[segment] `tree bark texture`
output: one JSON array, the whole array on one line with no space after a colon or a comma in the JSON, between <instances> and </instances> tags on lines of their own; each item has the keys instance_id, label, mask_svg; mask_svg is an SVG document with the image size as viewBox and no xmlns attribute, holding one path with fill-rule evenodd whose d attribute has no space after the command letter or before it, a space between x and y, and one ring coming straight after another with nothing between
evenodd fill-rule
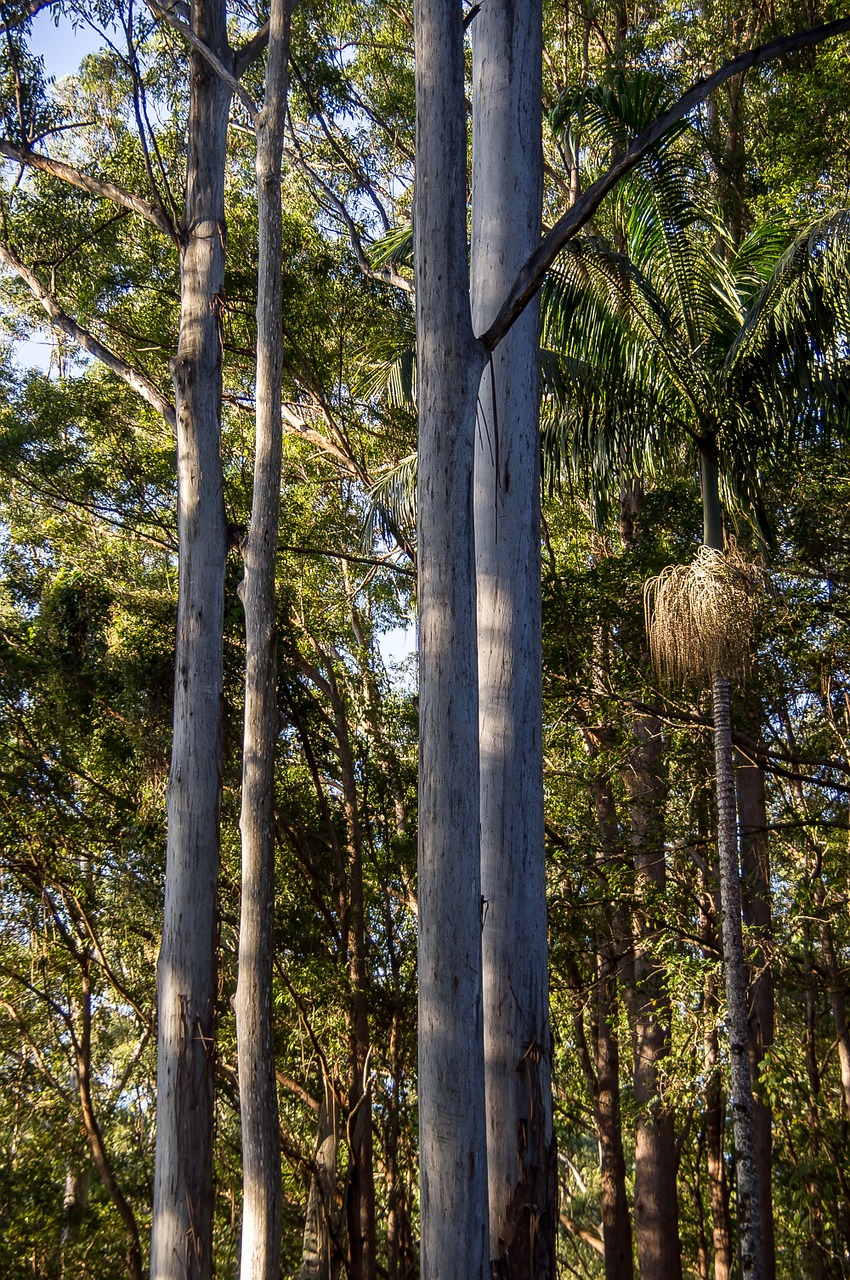
<instances>
[{"instance_id":1,"label":"tree bark texture","mask_svg":"<svg viewBox=\"0 0 850 1280\"><path fill-rule=\"evenodd\" d=\"M748 968L748 1045L753 1096L753 1123L755 1152L758 1174L765 1280L776 1280L775 1238L772 1201L772 1108L767 1098L758 1091L758 1083L761 1064L774 1039L774 987L773 974L762 947L756 944ZM771 929L770 872L764 770L759 766L740 759L735 772L741 851L743 921L757 937L768 937Z\"/></svg>"},{"instance_id":2,"label":"tree bark texture","mask_svg":"<svg viewBox=\"0 0 850 1280\"><path fill-rule=\"evenodd\" d=\"M472 497L476 401L484 363L484 352L473 336L469 299L466 223L466 122L462 12L455 0L419 0L415 7L417 167L415 237L419 434L418 494L420 650L419 898L419 1091L421 1182L421 1273L424 1280L484 1280L489 1270L481 969L480 821L475 576Z\"/></svg>"},{"instance_id":3,"label":"tree bark texture","mask_svg":"<svg viewBox=\"0 0 850 1280\"><path fill-rule=\"evenodd\" d=\"M185 207L180 229L181 311L178 351L172 366L176 395L178 474L179 571L173 742L168 797L168 833L163 937L158 966L158 1052L157 1127L151 1259L151 1280L207 1280L211 1273L213 1092L217 941L217 891L221 773L223 599L226 541L220 448L221 418L221 315L225 260L224 171L230 92L197 52L192 51ZM191 19L194 31L221 59L228 60L224 0L192 0Z\"/></svg>"},{"instance_id":4,"label":"tree bark texture","mask_svg":"<svg viewBox=\"0 0 850 1280\"><path fill-rule=\"evenodd\" d=\"M634 722L631 759L622 773L629 801L635 880L634 957L632 966L623 967L624 991L630 1019L634 1051L634 1097L639 1109L635 1138L634 1224L641 1280L680 1280L682 1272L678 1222L677 1165L673 1117L663 1095L662 1065L669 1052L670 1006L660 959L653 941L662 921L666 882L664 819L665 786L662 770L662 738L660 721L651 715L643 715Z\"/></svg>"},{"instance_id":5,"label":"tree bark texture","mask_svg":"<svg viewBox=\"0 0 850 1280\"><path fill-rule=\"evenodd\" d=\"M323 1096L319 1111L317 1140L307 1204L299 1280L336 1280L340 1272L342 1258L336 1246L332 1226L334 1219L339 1121L337 1100L330 1082L325 1078Z\"/></svg>"},{"instance_id":6,"label":"tree bark texture","mask_svg":"<svg viewBox=\"0 0 850 1280\"><path fill-rule=\"evenodd\" d=\"M475 544L477 576L483 978L491 1273L538 1278L554 1276L556 1177L552 1116L545 862L543 817L538 308L532 304L491 356L480 383L475 465ZM526 257L539 242L542 192L541 96L542 18L539 0L519 5L500 0L484 0L472 23L473 95L471 294L474 329L481 333L490 324Z\"/></svg>"},{"instance_id":7,"label":"tree bark texture","mask_svg":"<svg viewBox=\"0 0 850 1280\"><path fill-rule=\"evenodd\" d=\"M764 1280L764 1267L761 1236L758 1177L753 1128L753 1101L749 1057L746 974L743 948L737 818L733 759L729 681L717 672L712 679L717 813L717 835L721 896L721 927L731 1072L733 1125L736 1160L737 1216L742 1280Z\"/></svg>"},{"instance_id":8,"label":"tree bark texture","mask_svg":"<svg viewBox=\"0 0 850 1280\"><path fill-rule=\"evenodd\" d=\"M243 1158L243 1202L240 1280L277 1280L280 1268L282 1202L279 1121L273 1038L274 867L275 861L274 804L275 751L278 733L275 577L279 521L282 435L281 408L282 366L282 224L281 169L288 77L290 0L271 0L265 101L256 122L256 173L258 208L258 272L255 452L251 523L243 548L244 576L240 591L245 613L246 667L240 830L242 846L240 934L235 1008Z\"/></svg>"}]
</instances>

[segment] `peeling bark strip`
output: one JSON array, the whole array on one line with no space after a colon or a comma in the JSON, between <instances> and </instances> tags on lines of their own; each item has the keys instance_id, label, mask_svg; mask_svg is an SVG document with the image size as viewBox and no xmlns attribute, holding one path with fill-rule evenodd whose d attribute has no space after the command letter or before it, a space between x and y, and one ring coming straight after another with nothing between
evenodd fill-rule
<instances>
[{"instance_id":1,"label":"peeling bark strip","mask_svg":"<svg viewBox=\"0 0 850 1280\"><path fill-rule=\"evenodd\" d=\"M276 607L275 578L279 524L282 432L281 403L282 371L282 221L281 168L288 79L290 0L272 0L265 100L255 123L257 141L256 174L258 209L258 274L255 458L250 529L244 544L244 577L240 590L245 612L246 665L241 814L242 865L238 979L235 1003L243 1160L243 1213L240 1280L277 1280L280 1270L282 1200L279 1121L273 1036L274 875L275 857L274 804L275 749L278 735Z\"/></svg>"},{"instance_id":2,"label":"peeling bark strip","mask_svg":"<svg viewBox=\"0 0 850 1280\"><path fill-rule=\"evenodd\" d=\"M424 1280L485 1280L489 1271L481 975L481 925L476 624L472 492L476 400L484 363L483 350L474 338L470 313L466 226L466 124L462 12L457 0L419 0L415 7L417 164L415 236L419 434L420 769L419 782L419 1077L421 1176L421 1273Z\"/></svg>"},{"instance_id":3,"label":"peeling bark strip","mask_svg":"<svg viewBox=\"0 0 850 1280\"><path fill-rule=\"evenodd\" d=\"M555 1275L556 1173L552 1117L543 793L539 436L539 319L537 306L530 306L492 357L480 383L475 468L475 541L477 590L482 892L486 907L482 934L491 1274L542 1280ZM523 262L539 241L542 192L541 96L542 12L540 1L483 0L471 27L473 50L473 132L471 283L473 326L478 333L487 327Z\"/></svg>"},{"instance_id":4,"label":"peeling bark strip","mask_svg":"<svg viewBox=\"0 0 850 1280\"><path fill-rule=\"evenodd\" d=\"M177 411L179 572L173 745L168 796L168 836L163 936L158 968L158 1048L157 1129L151 1258L151 1280L207 1280L211 1273L213 1072L221 758L222 643L226 534L220 450L221 410L221 352L219 312L224 283L224 165L230 92L196 52L192 52L185 209L180 228L181 314L178 354L173 364ZM223 0L193 0L191 14L194 31L223 58L229 58Z\"/></svg>"}]
</instances>

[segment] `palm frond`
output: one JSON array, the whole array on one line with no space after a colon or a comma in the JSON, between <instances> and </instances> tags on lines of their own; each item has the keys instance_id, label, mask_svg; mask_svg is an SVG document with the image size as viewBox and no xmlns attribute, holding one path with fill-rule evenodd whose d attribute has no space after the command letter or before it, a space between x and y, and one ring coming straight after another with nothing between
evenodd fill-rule
<instances>
[{"instance_id":1,"label":"palm frond","mask_svg":"<svg viewBox=\"0 0 850 1280\"><path fill-rule=\"evenodd\" d=\"M392 264L413 267L413 229L411 224L407 223L392 228L369 246L368 256L372 266L377 269Z\"/></svg>"},{"instance_id":2,"label":"palm frond","mask_svg":"<svg viewBox=\"0 0 850 1280\"><path fill-rule=\"evenodd\" d=\"M353 386L354 394L366 401L384 399L395 408L415 409L416 395L415 320L412 310L407 309L396 315L393 329L370 335L370 343L358 351L359 374Z\"/></svg>"},{"instance_id":3,"label":"palm frond","mask_svg":"<svg viewBox=\"0 0 850 1280\"><path fill-rule=\"evenodd\" d=\"M774 447L789 447L807 440L827 439L833 430L846 431L850 423L850 211L842 210L819 220L795 240L778 261L771 276L758 295L728 353L724 370L729 391L748 407L754 418L761 421L763 442Z\"/></svg>"},{"instance_id":4,"label":"palm frond","mask_svg":"<svg viewBox=\"0 0 850 1280\"><path fill-rule=\"evenodd\" d=\"M411 533L415 530L416 510L417 453L412 452L382 472L375 481L368 492L368 504L362 534L362 542L365 547L371 547L379 535L386 540L394 540L398 530Z\"/></svg>"}]
</instances>

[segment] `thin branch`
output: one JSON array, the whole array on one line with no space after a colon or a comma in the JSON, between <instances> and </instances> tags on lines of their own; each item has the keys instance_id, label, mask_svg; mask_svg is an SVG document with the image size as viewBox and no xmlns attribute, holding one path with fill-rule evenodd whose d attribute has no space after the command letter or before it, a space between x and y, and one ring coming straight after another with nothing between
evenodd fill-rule
<instances>
[{"instance_id":1,"label":"thin branch","mask_svg":"<svg viewBox=\"0 0 850 1280\"><path fill-rule=\"evenodd\" d=\"M176 229L160 208L148 201L106 180L95 178L76 169L72 166L27 148L16 147L5 139L0 139L0 156L13 160L22 165L42 171L98 198L109 200L137 214L153 224L173 241L177 241Z\"/></svg>"},{"instance_id":2,"label":"thin branch","mask_svg":"<svg viewBox=\"0 0 850 1280\"><path fill-rule=\"evenodd\" d=\"M696 82L679 100L638 135L606 173L599 178L554 225L526 261L490 326L479 337L487 351L493 351L538 291L547 272L564 246L591 218L607 194L635 167L670 128L706 99L718 87L733 77L751 68L850 31L850 16L836 21L775 39L729 60L715 73Z\"/></svg>"},{"instance_id":3,"label":"thin branch","mask_svg":"<svg viewBox=\"0 0 850 1280\"><path fill-rule=\"evenodd\" d=\"M54 295L46 290L33 272L14 255L6 246L0 244L0 261L21 278L48 315L53 325L69 336L131 387L146 403L159 412L172 429L176 431L176 416L174 407L147 377L110 350L87 330L81 326L62 309Z\"/></svg>"},{"instance_id":4,"label":"thin branch","mask_svg":"<svg viewBox=\"0 0 850 1280\"><path fill-rule=\"evenodd\" d=\"M189 24L153 0L145 0L155 16L165 21L174 29L182 34L190 46L203 57L208 64L239 99L247 111L252 124L255 124L259 109L251 96L244 88L234 74L200 38Z\"/></svg>"},{"instance_id":5,"label":"thin branch","mask_svg":"<svg viewBox=\"0 0 850 1280\"><path fill-rule=\"evenodd\" d=\"M348 231L350 241L362 273L369 278L390 284L411 295L414 291L414 283L387 267L377 269L372 266L365 251L360 233L341 198L319 176L301 155L297 154L295 158L298 165L320 189L342 218Z\"/></svg>"}]
</instances>

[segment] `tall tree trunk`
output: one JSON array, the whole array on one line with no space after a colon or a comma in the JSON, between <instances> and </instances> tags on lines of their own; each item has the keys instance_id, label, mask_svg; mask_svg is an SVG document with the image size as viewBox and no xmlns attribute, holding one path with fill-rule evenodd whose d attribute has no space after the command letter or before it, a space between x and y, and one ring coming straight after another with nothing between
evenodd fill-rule
<instances>
[{"instance_id":1,"label":"tall tree trunk","mask_svg":"<svg viewBox=\"0 0 850 1280\"><path fill-rule=\"evenodd\" d=\"M244 543L244 578L240 588L246 623L246 669L241 810L242 882L237 991L235 1005L243 1158L243 1209L240 1280L277 1280L280 1268L282 1202L279 1121L273 1038L274 867L275 861L274 814L275 749L278 735L275 581L279 519L281 466L282 308L282 225L281 170L288 73L290 0L272 0L264 105L257 119L258 276L255 459L250 529Z\"/></svg>"},{"instance_id":2,"label":"tall tree trunk","mask_svg":"<svg viewBox=\"0 0 850 1280\"><path fill-rule=\"evenodd\" d=\"M610 783L600 770L593 773L590 784L597 821L599 848L596 860L607 905L597 912L597 991L595 1048L595 1078L592 1091L600 1154L600 1203L606 1280L634 1280L631 1221L626 1188L626 1173L622 1134L619 1076L619 1042L615 1025L617 1002L617 969L627 947L627 924L622 904L618 903L609 883L609 876L622 866L615 801ZM600 730L582 726L585 750L593 758L599 749ZM611 730L607 725L603 733L611 739Z\"/></svg>"},{"instance_id":3,"label":"tall tree trunk","mask_svg":"<svg viewBox=\"0 0 850 1280\"><path fill-rule=\"evenodd\" d=\"M481 967L480 811L475 577L472 496L476 404L485 356L473 333L469 301L466 224L466 121L462 11L456 0L419 0L415 7L416 87L417 92L415 245L419 427L418 495L420 646L419 904L419 1076L421 1185L421 1271L423 1280L484 1280L489 1270Z\"/></svg>"},{"instance_id":4,"label":"tall tree trunk","mask_svg":"<svg viewBox=\"0 0 850 1280\"><path fill-rule=\"evenodd\" d=\"M158 967L158 1051L157 1126L151 1258L151 1280L204 1280L211 1275L213 1196L213 1074L217 953L217 890L221 780L223 599L226 545L221 458L221 317L225 255L224 174L230 91L195 50L189 54L191 78L188 127L186 203L180 229L181 313L178 352L172 366L176 396L178 475L179 572L173 743L168 798L168 830L163 938ZM191 21L194 32L227 66L230 61L223 0L192 0Z\"/></svg>"},{"instance_id":5,"label":"tall tree trunk","mask_svg":"<svg viewBox=\"0 0 850 1280\"><path fill-rule=\"evenodd\" d=\"M729 1210L729 1198L724 1151L725 1110L719 1054L719 1042L715 1023L718 1007L716 974L712 973L706 980L704 1010L708 1028L705 1038L705 1055L704 1060L707 1163L714 1263L714 1280L731 1280L733 1264L731 1224ZM706 912L706 932L713 932L714 909Z\"/></svg>"},{"instance_id":6,"label":"tall tree trunk","mask_svg":"<svg viewBox=\"0 0 850 1280\"><path fill-rule=\"evenodd\" d=\"M759 1202L764 1258L765 1280L776 1280L775 1239L772 1199L772 1110L769 1100L758 1091L757 1086L762 1061L774 1038L774 989L773 974L762 947L756 944L748 969L748 1044L753 1094L754 1141L759 1183ZM735 771L741 844L742 890L743 920L757 937L769 937L771 924L770 873L764 772L762 768L745 760L739 760Z\"/></svg>"},{"instance_id":7,"label":"tall tree trunk","mask_svg":"<svg viewBox=\"0 0 850 1280\"><path fill-rule=\"evenodd\" d=\"M478 622L479 729L481 784L481 878L484 909L482 940L491 1274L547 1278L554 1276L556 1176L552 1115L543 795L539 471L539 308L531 304L493 354L481 380L475 466L475 538ZM484 0L472 23L473 133L471 283L473 328L485 332L524 262L539 241L542 191L541 95L542 19L539 0L517 5L501 0Z\"/></svg>"},{"instance_id":8,"label":"tall tree trunk","mask_svg":"<svg viewBox=\"0 0 850 1280\"><path fill-rule=\"evenodd\" d=\"M737 1214L742 1280L763 1280L764 1270L760 1219L758 1173L754 1144L753 1103L749 1059L746 977L742 932L740 876L730 703L729 680L716 672L711 682L714 723L717 836L721 894L721 928L725 986L727 999L733 1122L736 1160Z\"/></svg>"},{"instance_id":9,"label":"tall tree trunk","mask_svg":"<svg viewBox=\"0 0 850 1280\"><path fill-rule=\"evenodd\" d=\"M632 1236L625 1182L625 1162L622 1138L619 1079L619 1043L613 1023L616 1006L616 980L614 966L608 956L600 955L598 969L598 1030L596 1042L596 1063L597 1085L595 1108L600 1150L601 1190L600 1199L606 1280L633 1280Z\"/></svg>"},{"instance_id":10,"label":"tall tree trunk","mask_svg":"<svg viewBox=\"0 0 850 1280\"><path fill-rule=\"evenodd\" d=\"M634 1097L639 1109L636 1125L635 1148L634 1223L641 1280L681 1280L681 1254L678 1226L677 1163L673 1117L663 1094L661 1075L663 1061L669 1052L670 1003L654 938L662 924L666 881L663 816L665 789L661 763L662 741L661 723L652 714L638 717L633 727L633 745L629 764L622 772L629 800L634 865L636 874L633 963L623 968L624 992L630 1017L634 1049Z\"/></svg>"}]
</instances>

